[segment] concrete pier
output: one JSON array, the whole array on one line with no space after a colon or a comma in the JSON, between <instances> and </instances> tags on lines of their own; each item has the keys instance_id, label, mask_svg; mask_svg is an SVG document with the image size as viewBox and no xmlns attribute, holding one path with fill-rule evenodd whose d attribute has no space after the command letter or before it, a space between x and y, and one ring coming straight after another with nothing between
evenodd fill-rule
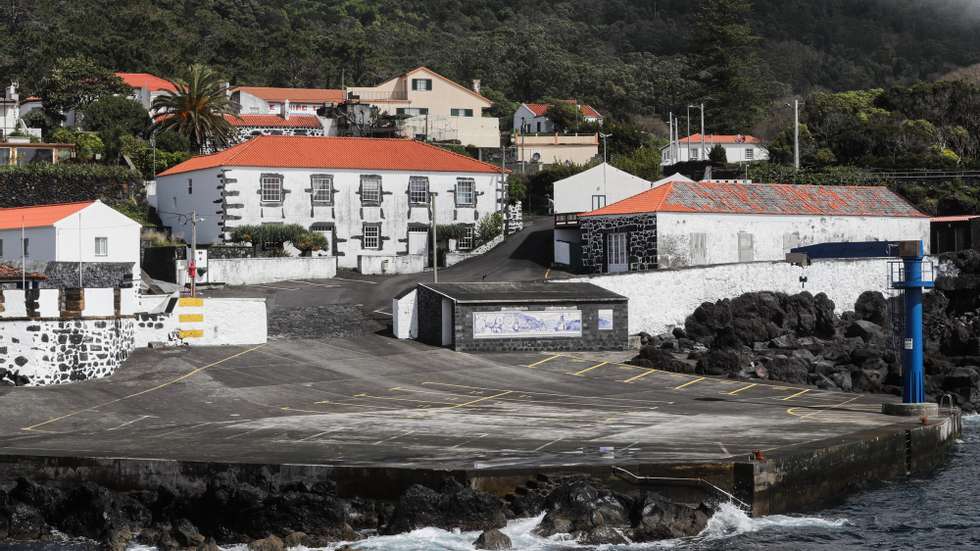
<instances>
[{"instance_id":1,"label":"concrete pier","mask_svg":"<svg viewBox=\"0 0 980 551\"><path fill-rule=\"evenodd\" d=\"M683 498L715 497L705 481L749 504L756 515L816 508L872 481L891 479L936 468L961 429L956 411L924 418L882 416L882 401L898 401L898 397L830 392L810 387L724 379L658 371L624 364L630 353L472 355L371 335L352 339L278 341L254 348L207 348L140 351L110 379L46 388L7 387L0 391L0 480L18 476L93 480L122 489L167 485L201 487L219 471L263 469L284 480L335 479L340 494L393 499L412 483L435 483L449 476L503 496L535 477L585 471L615 486L637 484L619 469L644 477L661 477L661 490Z\"/></svg>"}]
</instances>

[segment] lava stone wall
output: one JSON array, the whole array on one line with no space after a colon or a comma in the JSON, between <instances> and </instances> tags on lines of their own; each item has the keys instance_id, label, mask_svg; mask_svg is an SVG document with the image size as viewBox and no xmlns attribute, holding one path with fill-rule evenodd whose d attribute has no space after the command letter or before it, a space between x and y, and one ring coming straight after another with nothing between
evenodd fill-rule
<instances>
[{"instance_id":1,"label":"lava stone wall","mask_svg":"<svg viewBox=\"0 0 980 551\"><path fill-rule=\"evenodd\" d=\"M126 317L103 319L0 320L0 379L13 384L37 386L63 383L110 376L127 358L134 345L135 319Z\"/></svg>"},{"instance_id":2,"label":"lava stone wall","mask_svg":"<svg viewBox=\"0 0 980 551\"><path fill-rule=\"evenodd\" d=\"M430 345L441 346L442 324L442 302L445 297L426 288L420 286L417 290L417 300L418 340Z\"/></svg>"},{"instance_id":3,"label":"lava stone wall","mask_svg":"<svg viewBox=\"0 0 980 551\"><path fill-rule=\"evenodd\" d=\"M457 304L455 309L454 332L454 350L464 352L553 351L582 351L623 350L628 348L628 305L625 301L619 302L570 303L566 305L546 304L550 309L557 306L573 309L579 309L582 313L582 337L562 337L544 338L536 337L514 338L473 338L473 312L490 311L499 311L506 305L468 304ZM598 326L598 313L600 309L613 309L613 330L600 330ZM528 311L543 311L547 309L545 305L529 303L525 305ZM513 304L507 304L506 308L513 308Z\"/></svg>"},{"instance_id":4,"label":"lava stone wall","mask_svg":"<svg viewBox=\"0 0 980 551\"><path fill-rule=\"evenodd\" d=\"M627 233L627 253L629 264L629 271L641 271L657 268L657 221L656 214L639 214L635 215L619 215L584 217L579 218L579 228L582 236L581 265L584 273L608 273L606 249L609 233Z\"/></svg>"}]
</instances>

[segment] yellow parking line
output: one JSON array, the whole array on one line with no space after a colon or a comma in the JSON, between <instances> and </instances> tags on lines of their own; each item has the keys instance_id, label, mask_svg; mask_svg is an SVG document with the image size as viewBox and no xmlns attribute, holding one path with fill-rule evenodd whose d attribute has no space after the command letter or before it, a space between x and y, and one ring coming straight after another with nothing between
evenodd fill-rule
<instances>
[{"instance_id":1,"label":"yellow parking line","mask_svg":"<svg viewBox=\"0 0 980 551\"><path fill-rule=\"evenodd\" d=\"M203 314L179 314L178 321L183 323L194 322L203 322L204 318Z\"/></svg>"},{"instance_id":2,"label":"yellow parking line","mask_svg":"<svg viewBox=\"0 0 980 551\"><path fill-rule=\"evenodd\" d=\"M556 355L554 355L539 361L531 364L526 367L530 368L534 368L540 365L555 359L562 356Z\"/></svg>"},{"instance_id":3,"label":"yellow parking line","mask_svg":"<svg viewBox=\"0 0 980 551\"><path fill-rule=\"evenodd\" d=\"M490 396L484 397L467 402L439 409L455 409L464 407L475 404L480 402L497 398L507 395L512 393L514 391L506 391Z\"/></svg>"},{"instance_id":4,"label":"yellow parking line","mask_svg":"<svg viewBox=\"0 0 980 551\"><path fill-rule=\"evenodd\" d=\"M657 371L656 369L648 368L648 370L640 374L622 381L624 383L631 383L642 378L647 376Z\"/></svg>"},{"instance_id":5,"label":"yellow parking line","mask_svg":"<svg viewBox=\"0 0 980 551\"><path fill-rule=\"evenodd\" d=\"M705 377L699 377L697 378L680 385L676 387L674 387L675 390L679 390L699 382L705 379Z\"/></svg>"},{"instance_id":6,"label":"yellow parking line","mask_svg":"<svg viewBox=\"0 0 980 551\"><path fill-rule=\"evenodd\" d=\"M590 371L608 364L610 362L602 362L587 368L574 373L574 375L579 376L581 376Z\"/></svg>"},{"instance_id":7,"label":"yellow parking line","mask_svg":"<svg viewBox=\"0 0 980 551\"><path fill-rule=\"evenodd\" d=\"M731 395L735 395L741 392L742 391L750 389L758 385L757 383L754 383L750 384L735 390L728 393L726 394Z\"/></svg>"},{"instance_id":8,"label":"yellow parking line","mask_svg":"<svg viewBox=\"0 0 980 551\"><path fill-rule=\"evenodd\" d=\"M801 391L784 398L781 400L785 401L789 400L807 393L812 389L805 389Z\"/></svg>"}]
</instances>

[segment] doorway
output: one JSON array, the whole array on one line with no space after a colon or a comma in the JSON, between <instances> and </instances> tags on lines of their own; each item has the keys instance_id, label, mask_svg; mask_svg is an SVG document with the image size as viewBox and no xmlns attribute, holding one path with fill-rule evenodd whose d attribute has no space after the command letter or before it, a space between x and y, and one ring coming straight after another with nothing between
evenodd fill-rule
<instances>
[{"instance_id":1,"label":"doorway","mask_svg":"<svg viewBox=\"0 0 980 551\"><path fill-rule=\"evenodd\" d=\"M609 233L607 239L607 272L611 273L628 272L627 237L627 233L619 232L621 233Z\"/></svg>"}]
</instances>

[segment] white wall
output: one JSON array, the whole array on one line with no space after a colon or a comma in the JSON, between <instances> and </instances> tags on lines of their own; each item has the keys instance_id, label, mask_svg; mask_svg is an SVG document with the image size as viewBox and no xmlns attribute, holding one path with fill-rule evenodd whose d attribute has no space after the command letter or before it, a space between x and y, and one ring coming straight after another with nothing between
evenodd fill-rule
<instances>
[{"instance_id":1,"label":"white wall","mask_svg":"<svg viewBox=\"0 0 980 551\"><path fill-rule=\"evenodd\" d=\"M736 297L747 292L772 291L793 294L806 290L813 294L824 292L834 302L837 313L852 309L857 298L863 291L872 290L889 293L888 267L889 259L862 259L817 261L805 269L782 262L760 262L593 276L552 281L556 284L575 281L592 283L629 298L629 333L634 334L644 331L651 334L659 334L670 330L674 326L683 326L685 320L701 303ZM808 280L804 289L798 279L803 274Z\"/></svg>"},{"instance_id":2,"label":"white wall","mask_svg":"<svg viewBox=\"0 0 980 551\"><path fill-rule=\"evenodd\" d=\"M393 334L399 339L412 339L417 338L418 333L417 328L418 321L417 304L417 291L413 289L402 295L392 299Z\"/></svg>"},{"instance_id":3,"label":"white wall","mask_svg":"<svg viewBox=\"0 0 980 551\"><path fill-rule=\"evenodd\" d=\"M134 263L138 275L140 262L140 224L119 212L100 202L96 202L76 213L55 223L57 249L55 261L74 262L79 260L79 247L81 247L81 258L83 262L121 262ZM95 241L97 237L107 238L107 256L96 256Z\"/></svg>"},{"instance_id":4,"label":"white wall","mask_svg":"<svg viewBox=\"0 0 980 551\"><path fill-rule=\"evenodd\" d=\"M266 304L264 298L209 298L204 300L204 333L202 337L187 340L187 344L201 346L228 345L250 345L266 343L268 337Z\"/></svg>"},{"instance_id":5,"label":"white wall","mask_svg":"<svg viewBox=\"0 0 980 551\"><path fill-rule=\"evenodd\" d=\"M426 255L412 255L386 256L361 256L358 265L358 271L363 274L393 274L418 273L424 270L427 260Z\"/></svg>"},{"instance_id":6,"label":"white wall","mask_svg":"<svg viewBox=\"0 0 980 551\"><path fill-rule=\"evenodd\" d=\"M299 279L327 279L335 277L337 268L337 257L321 256L323 257L282 257L227 259L208 259L207 271L204 275L206 281L213 283L224 283L230 285L247 285Z\"/></svg>"},{"instance_id":7,"label":"white wall","mask_svg":"<svg viewBox=\"0 0 980 551\"><path fill-rule=\"evenodd\" d=\"M219 242L221 234L220 229L221 218L217 213L221 211L220 169L216 168L158 177L156 181L157 209L163 225L171 227L175 239L184 239L187 243L191 242L192 229L189 218L190 213L196 210L199 218L197 230L199 243L205 244ZM188 180L192 182L191 193L188 193Z\"/></svg>"},{"instance_id":8,"label":"white wall","mask_svg":"<svg viewBox=\"0 0 980 551\"><path fill-rule=\"evenodd\" d=\"M767 160L769 155L768 149L761 144L738 143L714 144L706 141L704 150L702 152L700 141L689 144L681 143L672 152L670 146L661 150L662 166L668 166L680 162L686 162L690 160L698 161L707 159L711 149L716 145L720 145L725 149L727 162L731 163L748 162ZM748 150L752 150L752 158L749 158Z\"/></svg>"},{"instance_id":9,"label":"white wall","mask_svg":"<svg viewBox=\"0 0 980 551\"><path fill-rule=\"evenodd\" d=\"M475 223L498 209L499 174L332 170L233 168L225 171L225 190L239 195L227 198L229 203L243 206L229 208L227 214L242 218L228 221L228 227L267 223L298 224L308 228L315 223L331 222L335 224L336 249L339 267L357 268L359 256L391 256L407 251L408 223L429 224L429 213L425 206L409 206L407 192L410 175L428 177L430 190L436 192L437 224ZM219 176L217 170L203 170L158 178L158 199L161 209L172 208L172 197L178 197L176 210L186 212L196 207L200 212L214 212L221 209L221 204L215 204ZM281 206L262 206L258 193L260 176L266 173L282 174L284 178L285 197ZM309 191L311 174L333 174L334 206L312 206ZM362 207L359 194L361 173L382 175L382 203L380 207ZM453 194L458 176L475 179L477 194L476 207L456 207ZM387 237L379 250L362 248L360 239L351 239L362 235L364 223L381 223L381 235ZM198 224L198 243L219 243L222 239L217 216L211 216ZM190 240L190 227L174 215L160 214L164 224L172 227L175 236ZM186 182L189 177L195 182L193 196L186 195Z\"/></svg>"},{"instance_id":10,"label":"white wall","mask_svg":"<svg viewBox=\"0 0 980 551\"><path fill-rule=\"evenodd\" d=\"M24 230L24 237L28 239L28 261L47 262L56 260L57 252L55 241L55 229L50 226L45 228L28 228ZM21 229L0 231L0 241L2 241L2 253L0 257L4 262L12 265L19 266L22 258Z\"/></svg>"},{"instance_id":11,"label":"white wall","mask_svg":"<svg viewBox=\"0 0 980 551\"><path fill-rule=\"evenodd\" d=\"M739 262L739 233L751 234L753 245L753 260L783 260L790 248L818 243L891 240L924 240L928 252L930 235L929 218L891 217L764 215L709 214L695 213L657 213L657 243L658 263L661 268L679 267L697 264L717 264ZM705 234L707 242L705 262L698 262L691 250L691 234Z\"/></svg>"},{"instance_id":12,"label":"white wall","mask_svg":"<svg viewBox=\"0 0 980 551\"><path fill-rule=\"evenodd\" d=\"M611 204L650 189L650 182L609 165L600 164L583 172L555 182L554 187L554 212L558 214L587 212L593 210L593 195L604 196L606 200L605 204Z\"/></svg>"},{"instance_id":13,"label":"white wall","mask_svg":"<svg viewBox=\"0 0 980 551\"><path fill-rule=\"evenodd\" d=\"M521 104L514 114L512 123L512 127L515 131L524 131L528 133L550 133L554 131L554 126L551 120L546 116L536 116L525 104ZM522 130L522 124L524 125L524 129Z\"/></svg>"}]
</instances>

